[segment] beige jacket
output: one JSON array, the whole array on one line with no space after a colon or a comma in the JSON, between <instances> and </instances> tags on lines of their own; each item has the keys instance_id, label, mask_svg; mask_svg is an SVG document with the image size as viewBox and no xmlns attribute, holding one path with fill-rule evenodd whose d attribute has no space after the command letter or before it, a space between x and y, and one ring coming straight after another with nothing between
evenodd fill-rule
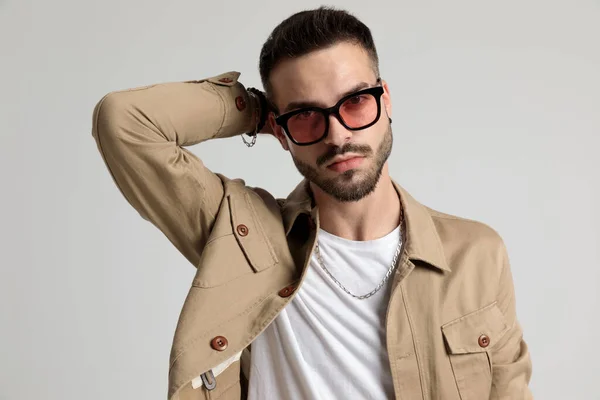
<instances>
[{"instance_id":1,"label":"beige jacket","mask_svg":"<svg viewBox=\"0 0 600 400\"><path fill-rule=\"evenodd\" d=\"M319 214L304 181L285 199L276 199L263 189L249 187L241 180L232 180L212 172L184 147L215 138L232 137L252 130L254 107L235 71L205 80L162 84L111 93L98 102L93 114L93 134L101 154L120 191L141 216L156 225L197 269L176 328L170 360L168 399L175 400L245 398L248 368L242 367L251 343L293 298L304 277L319 225ZM516 316L513 283L505 247L497 232L480 223L451 216L426 208L396 184L405 215L406 241L393 281L386 321L387 345L396 398L406 400L435 400L531 399L528 384L531 372L530 357Z\"/></svg>"}]
</instances>

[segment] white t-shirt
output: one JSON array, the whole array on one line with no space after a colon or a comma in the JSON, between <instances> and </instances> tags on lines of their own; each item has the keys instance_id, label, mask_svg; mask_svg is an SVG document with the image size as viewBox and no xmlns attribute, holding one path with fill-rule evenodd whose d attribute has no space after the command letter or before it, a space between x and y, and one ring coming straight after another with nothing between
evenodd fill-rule
<instances>
[{"instance_id":1,"label":"white t-shirt","mask_svg":"<svg viewBox=\"0 0 600 400\"><path fill-rule=\"evenodd\" d=\"M386 347L385 320L392 278L388 280L381 290L370 298L361 300L352 297L341 289L324 271L313 252L304 282L295 297L273 322L251 345L251 369L249 383L249 400L288 399L332 400L337 399L393 399L393 386ZM370 292L381 282L389 268L400 240L400 226L383 238L370 241L353 241L341 238L322 230L318 234L320 252L326 267L337 280L355 295L362 295Z\"/></svg>"}]
</instances>

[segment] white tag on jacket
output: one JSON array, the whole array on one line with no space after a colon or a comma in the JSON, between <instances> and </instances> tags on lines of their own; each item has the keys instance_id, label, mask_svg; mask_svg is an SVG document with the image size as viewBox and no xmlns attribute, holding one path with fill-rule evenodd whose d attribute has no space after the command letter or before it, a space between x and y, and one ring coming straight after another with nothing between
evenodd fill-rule
<instances>
[{"instance_id":1,"label":"white tag on jacket","mask_svg":"<svg viewBox=\"0 0 600 400\"><path fill-rule=\"evenodd\" d=\"M231 365L240 359L242 352L240 352L235 355L229 359L218 365L212 369L215 378ZM203 386L203 382L201 376L198 376L191 381L193 389L199 388Z\"/></svg>"}]
</instances>

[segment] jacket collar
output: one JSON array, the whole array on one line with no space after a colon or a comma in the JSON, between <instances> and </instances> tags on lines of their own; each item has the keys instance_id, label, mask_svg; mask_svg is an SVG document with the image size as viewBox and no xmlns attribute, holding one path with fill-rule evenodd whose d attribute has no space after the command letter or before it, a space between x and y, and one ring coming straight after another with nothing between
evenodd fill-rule
<instances>
[{"instance_id":1,"label":"jacket collar","mask_svg":"<svg viewBox=\"0 0 600 400\"><path fill-rule=\"evenodd\" d=\"M398 192L404 212L406 235L405 251L410 260L418 260L444 271L450 271L444 253L441 241L428 208L418 202L397 183L393 181L394 186ZM288 196L282 207L282 214L286 235L288 235L300 214L306 214L318 219L318 207L315 206L308 180L304 179Z\"/></svg>"}]
</instances>

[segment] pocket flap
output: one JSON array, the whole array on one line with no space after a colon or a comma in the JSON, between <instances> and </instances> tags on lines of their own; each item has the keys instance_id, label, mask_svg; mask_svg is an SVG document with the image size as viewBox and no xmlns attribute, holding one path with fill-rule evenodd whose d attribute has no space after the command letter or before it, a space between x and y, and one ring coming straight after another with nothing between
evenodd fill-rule
<instances>
[{"instance_id":1,"label":"pocket flap","mask_svg":"<svg viewBox=\"0 0 600 400\"><path fill-rule=\"evenodd\" d=\"M495 302L476 311L463 316L448 323L442 326L442 332L448 347L451 354L462 354L469 353L484 352L490 347L494 346L506 332L509 328L502 313L498 307L496 302ZM484 334L489 340L489 344L484 347L480 345L480 339Z\"/></svg>"},{"instance_id":2,"label":"pocket flap","mask_svg":"<svg viewBox=\"0 0 600 400\"><path fill-rule=\"evenodd\" d=\"M251 266L257 272L261 271L274 265L278 262L275 252L266 234L248 193L235 190L228 197L231 215L233 233L237 240L239 245Z\"/></svg>"}]
</instances>

